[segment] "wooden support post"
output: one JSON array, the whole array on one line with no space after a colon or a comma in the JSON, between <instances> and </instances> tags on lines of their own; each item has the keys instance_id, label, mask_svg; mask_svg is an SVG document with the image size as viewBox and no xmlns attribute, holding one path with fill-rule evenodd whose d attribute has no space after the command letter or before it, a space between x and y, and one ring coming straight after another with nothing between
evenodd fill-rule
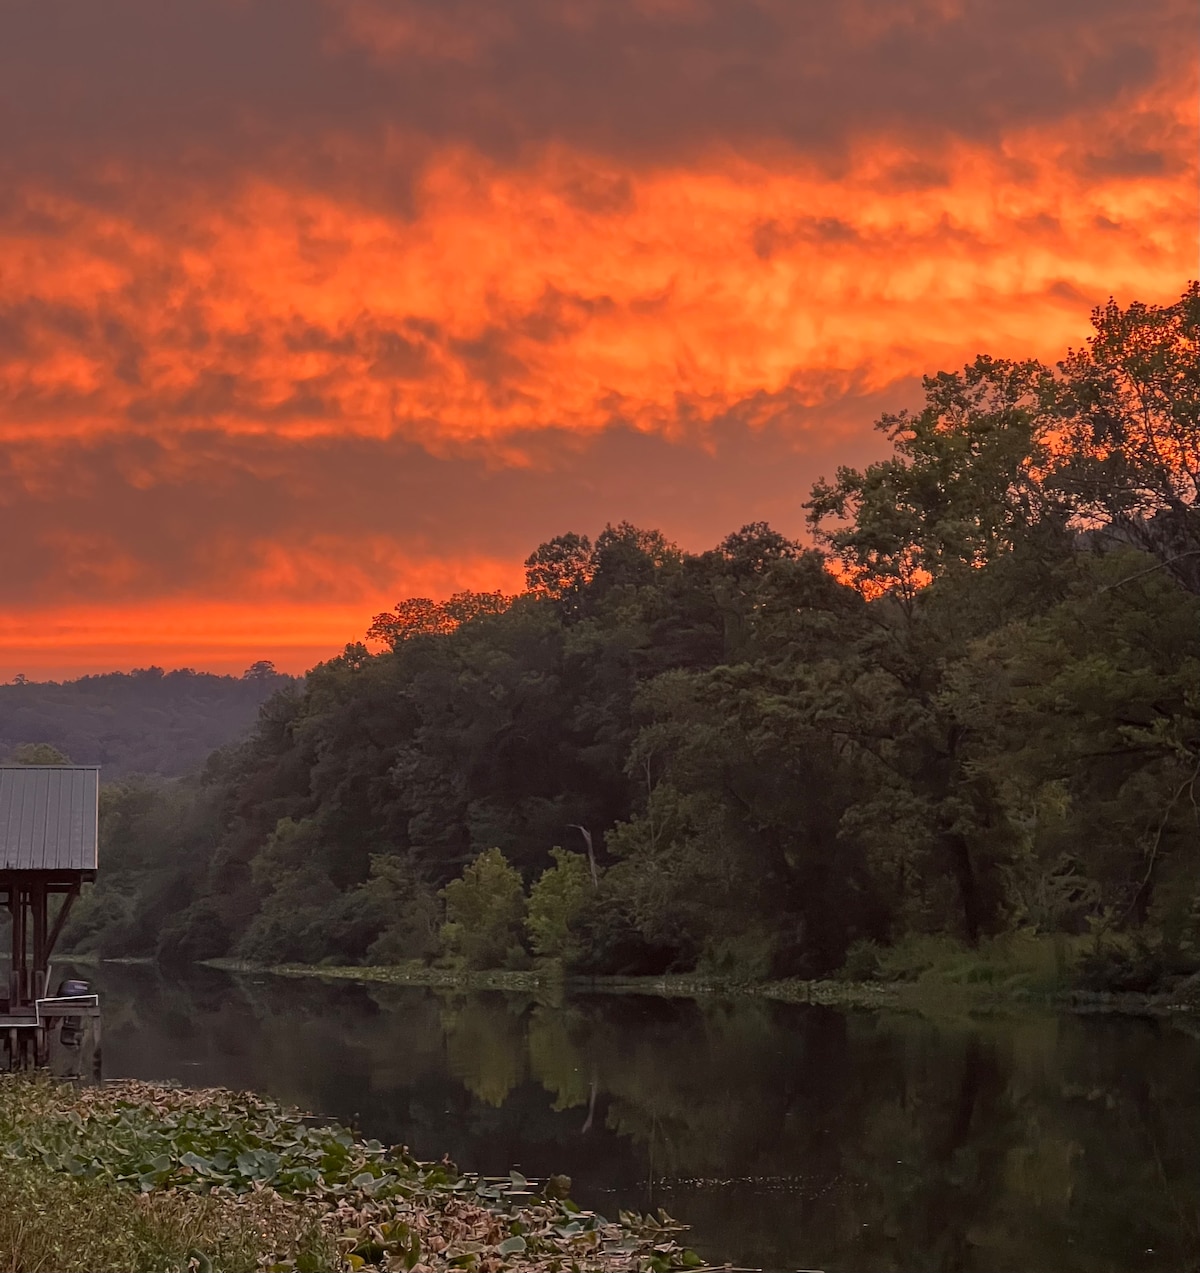
<instances>
[{"instance_id":1,"label":"wooden support post","mask_svg":"<svg viewBox=\"0 0 1200 1273\"><path fill-rule=\"evenodd\" d=\"M71 911L74 903L80 894L80 883L75 883L64 893L62 903L46 940L46 959L47 965Z\"/></svg>"},{"instance_id":2,"label":"wooden support post","mask_svg":"<svg viewBox=\"0 0 1200 1273\"><path fill-rule=\"evenodd\" d=\"M12 924L12 989L10 1011L17 1011L26 1004L28 995L26 915L27 896L24 888L18 885L13 887Z\"/></svg>"},{"instance_id":3,"label":"wooden support post","mask_svg":"<svg viewBox=\"0 0 1200 1273\"><path fill-rule=\"evenodd\" d=\"M92 1068L94 1080L98 1083L102 1081L102 1041L101 1018L98 1014L91 1018L93 1046Z\"/></svg>"},{"instance_id":4,"label":"wooden support post","mask_svg":"<svg viewBox=\"0 0 1200 1273\"><path fill-rule=\"evenodd\" d=\"M30 891L27 886L21 890L20 912L21 924L21 947L22 969L21 994L23 1006L28 1006L31 996L30 953L29 949L30 927L29 918L31 907Z\"/></svg>"},{"instance_id":5,"label":"wooden support post","mask_svg":"<svg viewBox=\"0 0 1200 1273\"><path fill-rule=\"evenodd\" d=\"M8 891L7 902L10 915L10 959L9 982L9 1010L14 1011L19 998L19 974L20 962L18 954L19 926L17 914L19 897L19 890L13 884Z\"/></svg>"},{"instance_id":6,"label":"wooden support post","mask_svg":"<svg viewBox=\"0 0 1200 1273\"><path fill-rule=\"evenodd\" d=\"M30 885L30 896L32 916L33 943L30 995L32 1001L45 997L46 989L45 983L48 959L47 941L48 915L48 897L45 879L38 879Z\"/></svg>"}]
</instances>

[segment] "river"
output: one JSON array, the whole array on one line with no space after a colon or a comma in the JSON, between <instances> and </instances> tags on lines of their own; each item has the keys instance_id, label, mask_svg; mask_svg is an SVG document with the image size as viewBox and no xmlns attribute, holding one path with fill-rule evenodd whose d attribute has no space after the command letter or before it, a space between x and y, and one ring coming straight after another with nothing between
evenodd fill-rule
<instances>
[{"instance_id":1,"label":"river","mask_svg":"<svg viewBox=\"0 0 1200 1273\"><path fill-rule=\"evenodd\" d=\"M892 1011L847 1011L746 1000L687 1000L628 994L542 996L489 992L463 993L228 975L200 968L182 978L144 967L106 965L84 971L104 996L104 1074L252 1089L353 1124L369 1135L484 1172L566 1173L578 1201L603 1213L662 1208L692 1226L691 1241L707 1259L769 1270L823 1269L831 1273L1122 1273L1200 1269L1200 1023L1029 1012L939 1019Z\"/></svg>"}]
</instances>

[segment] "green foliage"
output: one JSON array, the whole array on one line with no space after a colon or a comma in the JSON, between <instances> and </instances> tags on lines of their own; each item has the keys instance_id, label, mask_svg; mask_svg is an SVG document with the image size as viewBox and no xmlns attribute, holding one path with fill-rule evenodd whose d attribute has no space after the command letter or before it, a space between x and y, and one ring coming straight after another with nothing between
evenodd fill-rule
<instances>
[{"instance_id":1,"label":"green foliage","mask_svg":"<svg viewBox=\"0 0 1200 1273\"><path fill-rule=\"evenodd\" d=\"M442 950L448 961L468 969L520 967L523 962L522 932L526 914L526 899L520 875L508 862L497 847L480 854L464 871L461 877L452 881L442 890L446 919L440 934Z\"/></svg>"},{"instance_id":2,"label":"green foliage","mask_svg":"<svg viewBox=\"0 0 1200 1273\"><path fill-rule=\"evenodd\" d=\"M365 954L367 962L373 964L395 964L432 959L438 951L442 914L441 902L435 890L415 872L407 861L393 856L376 855L371 859L370 878L359 892L363 909L381 911L384 917L379 934Z\"/></svg>"},{"instance_id":3,"label":"green foliage","mask_svg":"<svg viewBox=\"0 0 1200 1273\"><path fill-rule=\"evenodd\" d=\"M250 1273L275 1262L292 1269L333 1267L337 1247L320 1226L320 1210L304 1199L287 1200L260 1183L238 1189L235 1175L225 1189L192 1165L196 1147L212 1145L214 1159L233 1148L235 1164L267 1131L284 1141L299 1121L266 1104L210 1093L198 1099L189 1094L132 1084L116 1090L75 1092L69 1085L7 1074L0 1083L0 1243L9 1268L104 1272L137 1269L189 1270L208 1268Z\"/></svg>"},{"instance_id":4,"label":"green foliage","mask_svg":"<svg viewBox=\"0 0 1200 1273\"><path fill-rule=\"evenodd\" d=\"M579 596L594 576L595 564L591 542L587 537L568 532L541 545L525 560L526 583L529 593L568 605Z\"/></svg>"},{"instance_id":5,"label":"green foliage","mask_svg":"<svg viewBox=\"0 0 1200 1273\"><path fill-rule=\"evenodd\" d=\"M1054 499L1037 478L1048 462L1047 440L1039 427L1051 373L1035 361L1015 362L981 356L961 372L925 377L926 404L922 412L885 415L876 426L893 442L895 455L861 472L842 467L834 483L817 482L808 506L812 524L858 581L895 594L911 605L924 584L957 567L981 565L1008 551L1042 519L1055 513ZM831 531L823 528L830 517L842 523Z\"/></svg>"},{"instance_id":6,"label":"green foliage","mask_svg":"<svg viewBox=\"0 0 1200 1273\"><path fill-rule=\"evenodd\" d=\"M695 1267L700 1261L677 1242L680 1227L660 1213L659 1221L624 1213L616 1225L579 1210L551 1180L542 1194L516 1171L503 1182L460 1173L448 1160L431 1164L335 1125L313 1126L298 1112L249 1094L162 1088L135 1082L84 1090L11 1075L0 1080L0 1195L11 1207L0 1219L0 1239L14 1269L144 1269L294 1270L415 1268L427 1250L427 1267L498 1270L522 1267L520 1257L605 1269L614 1253L634 1268L667 1270Z\"/></svg>"},{"instance_id":7,"label":"green foliage","mask_svg":"<svg viewBox=\"0 0 1200 1273\"><path fill-rule=\"evenodd\" d=\"M181 917L196 899L198 881L203 874L218 831L217 793L201 781L140 778L103 785L100 796L99 823L102 865L99 882L76 907L63 935L63 948L108 957L154 954L165 929L178 927Z\"/></svg>"},{"instance_id":8,"label":"green foliage","mask_svg":"<svg viewBox=\"0 0 1200 1273\"><path fill-rule=\"evenodd\" d=\"M550 851L556 865L543 872L530 890L525 923L533 954L545 959L556 960L569 969L576 966L582 952L579 930L580 921L597 891L586 856L556 847Z\"/></svg>"},{"instance_id":9,"label":"green foliage","mask_svg":"<svg viewBox=\"0 0 1200 1273\"><path fill-rule=\"evenodd\" d=\"M1165 940L1159 935L1138 934L1110 936L1090 944L1080 956L1073 980L1074 988L1092 992L1153 994L1171 993L1200 973L1200 946L1191 941L1180 943Z\"/></svg>"},{"instance_id":10,"label":"green foliage","mask_svg":"<svg viewBox=\"0 0 1200 1273\"><path fill-rule=\"evenodd\" d=\"M156 956L164 963L189 963L214 958L224 953L229 947L229 931L213 901L207 898L202 898L193 903L177 917L166 921L161 929L156 948Z\"/></svg>"},{"instance_id":11,"label":"green foliage","mask_svg":"<svg viewBox=\"0 0 1200 1273\"><path fill-rule=\"evenodd\" d=\"M403 642L416 638L448 635L464 623L492 615L502 614L513 600L500 592L480 593L467 591L455 594L446 601L440 602L427 598L411 598L397 604L393 611L376 615L367 633L369 639L382 642L396 650Z\"/></svg>"},{"instance_id":12,"label":"green foliage","mask_svg":"<svg viewBox=\"0 0 1200 1273\"><path fill-rule=\"evenodd\" d=\"M263 1214L250 1209L222 1206L214 1199L178 1194L141 1196L30 1164L8 1163L0 1179L0 1246L9 1269L54 1270L60 1273L126 1273L130 1270L152 1269L172 1273L208 1268L237 1273L253 1273L261 1267ZM274 1253L289 1252L313 1269L333 1267L335 1248L310 1219L303 1220L300 1233L290 1234L282 1215L271 1216Z\"/></svg>"},{"instance_id":13,"label":"green foliage","mask_svg":"<svg viewBox=\"0 0 1200 1273\"><path fill-rule=\"evenodd\" d=\"M927 943L942 943L946 975L1046 982L1046 968L1012 954L1023 941L1143 938L1176 968L1200 939L1200 741L1199 288L1191 284L1176 306L1103 307L1091 342L1058 365L986 357L925 380L923 406L879 421L892 455L815 485L807 508L818 540L832 559L755 522L696 555L628 522L552 538L529 555L524 595L461 593L444 602L411 597L375 621L382 654L356 643L265 701L252 734L184 782L125 781L104 793L105 874L67 938L101 954L230 954L262 962L446 961L475 969L525 965L524 935L537 956L586 973L698 972L727 977L823 977L841 968L894 976ZM587 888L580 858L545 855L586 827L602 879ZM526 918L520 881L536 881ZM1114 984L1135 976L1110 962Z\"/></svg>"},{"instance_id":14,"label":"green foliage","mask_svg":"<svg viewBox=\"0 0 1200 1273\"><path fill-rule=\"evenodd\" d=\"M52 743L28 743L12 748L6 759L6 763L21 765L63 765L70 764L69 757Z\"/></svg>"},{"instance_id":15,"label":"green foliage","mask_svg":"<svg viewBox=\"0 0 1200 1273\"><path fill-rule=\"evenodd\" d=\"M1045 994L1062 993L1083 986L1076 976L1092 944L1089 939L1039 935L1029 930L1017 930L983 940L973 947L945 935L912 934L887 947L866 940L853 945L839 974L844 980L920 983L933 990L954 986L982 986L1012 992Z\"/></svg>"},{"instance_id":16,"label":"green foliage","mask_svg":"<svg viewBox=\"0 0 1200 1273\"><path fill-rule=\"evenodd\" d=\"M324 928L327 913L339 894L326 872L321 869L321 838L318 826L310 819L281 818L250 864L250 874L257 893L263 898L260 910L248 926L236 949L241 957L268 963L296 961L314 962L326 953Z\"/></svg>"},{"instance_id":17,"label":"green foliage","mask_svg":"<svg viewBox=\"0 0 1200 1273\"><path fill-rule=\"evenodd\" d=\"M168 672L156 667L131 672L88 676L66 682L35 682L23 677L0 687L0 756L36 740L81 764L99 764L108 779L124 779L134 774L183 775L200 766L212 749L224 746L252 726L259 706L271 695L294 681L278 673L268 661L259 661L241 677L221 676L184 669ZM63 763L52 759L21 763Z\"/></svg>"}]
</instances>

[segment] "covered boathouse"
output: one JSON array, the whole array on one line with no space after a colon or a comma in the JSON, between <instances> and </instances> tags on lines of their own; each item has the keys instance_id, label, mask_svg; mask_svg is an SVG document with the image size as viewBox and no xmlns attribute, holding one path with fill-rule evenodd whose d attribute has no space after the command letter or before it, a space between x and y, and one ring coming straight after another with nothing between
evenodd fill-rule
<instances>
[{"instance_id":1,"label":"covered boathouse","mask_svg":"<svg viewBox=\"0 0 1200 1273\"><path fill-rule=\"evenodd\" d=\"M98 766L55 765L0 765L0 900L6 905L10 924L10 959L6 986L0 982L0 1033L10 1069L47 1064L53 1028L88 1017L93 1018L98 1034L98 1007L94 996L60 998L51 984L51 955L82 884L95 879L98 863Z\"/></svg>"}]
</instances>

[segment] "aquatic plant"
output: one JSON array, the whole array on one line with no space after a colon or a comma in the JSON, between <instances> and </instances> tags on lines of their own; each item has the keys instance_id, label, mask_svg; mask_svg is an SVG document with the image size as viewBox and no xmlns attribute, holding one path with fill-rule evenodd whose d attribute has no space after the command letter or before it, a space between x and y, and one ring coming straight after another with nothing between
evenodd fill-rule
<instances>
[{"instance_id":1,"label":"aquatic plant","mask_svg":"<svg viewBox=\"0 0 1200 1273\"><path fill-rule=\"evenodd\" d=\"M635 1269L653 1273L696 1268L703 1262L679 1242L682 1227L661 1212L655 1219L623 1212L615 1222L574 1205L557 1177L541 1187L515 1172L500 1180L460 1172L450 1161L420 1163L406 1149L359 1137L341 1125L308 1117L260 1096L217 1089L195 1091L128 1080L80 1090L44 1079L0 1077L0 1161L57 1178L72 1178L84 1187L135 1192L148 1198L196 1196L222 1205L233 1216L256 1213L262 1225L258 1267L271 1270L322 1268L334 1257L342 1269L402 1269L417 1273L455 1269L473 1273L496 1273L507 1268L563 1273ZM218 1267L200 1250L191 1257L196 1269Z\"/></svg>"}]
</instances>

